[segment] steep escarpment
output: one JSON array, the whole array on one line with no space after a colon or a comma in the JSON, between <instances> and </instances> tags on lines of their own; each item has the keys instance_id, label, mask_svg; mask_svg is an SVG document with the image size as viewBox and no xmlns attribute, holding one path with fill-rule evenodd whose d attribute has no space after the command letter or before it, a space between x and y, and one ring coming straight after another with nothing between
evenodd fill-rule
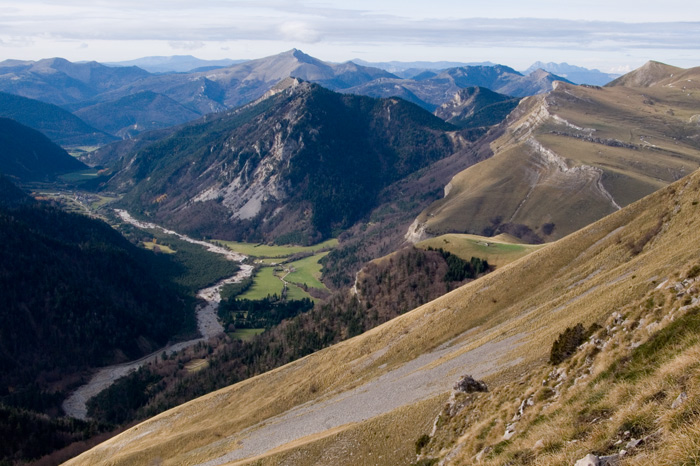
<instances>
[{"instance_id":1,"label":"steep escarpment","mask_svg":"<svg viewBox=\"0 0 700 466\"><path fill-rule=\"evenodd\" d=\"M493 157L456 175L445 189L445 197L423 212L416 221L415 229L422 229L426 235L460 232L490 235L501 232L510 233L532 242L547 241L560 238L680 178L700 166L700 128L696 121L700 96L694 83L698 78L698 69L668 74L666 68L648 65L627 79L620 78L609 87L579 86L559 82L551 93L524 99L503 124L504 135L491 143ZM659 83L651 87L639 87L642 74Z\"/></svg>"},{"instance_id":2,"label":"steep escarpment","mask_svg":"<svg viewBox=\"0 0 700 466\"><path fill-rule=\"evenodd\" d=\"M455 152L462 144L461 139L453 135L455 128L414 105L398 99L383 100L334 93L316 85L291 79L261 100L237 110L190 125L125 159L121 169L110 183L113 188L127 191L123 204L143 216L194 234L236 239L308 242L327 236L336 229L349 227L377 204L377 197L383 188Z\"/></svg>"}]
</instances>

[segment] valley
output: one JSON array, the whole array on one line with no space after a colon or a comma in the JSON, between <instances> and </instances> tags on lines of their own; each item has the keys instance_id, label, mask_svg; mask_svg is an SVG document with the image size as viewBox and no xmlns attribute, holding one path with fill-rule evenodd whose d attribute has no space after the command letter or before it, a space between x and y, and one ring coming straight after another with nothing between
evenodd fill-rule
<instances>
[{"instance_id":1,"label":"valley","mask_svg":"<svg viewBox=\"0 0 700 466\"><path fill-rule=\"evenodd\" d=\"M218 320L217 313L218 307L221 300L221 289L226 285L233 283L239 283L252 275L253 267L246 264L241 264L240 269L234 276L223 279L214 285L200 290L195 295L204 302L197 306L196 310L197 330L201 336L197 338L177 343L171 344L137 360L101 368L91 377L88 383L76 389L62 404L62 408L66 415L78 419L87 420L87 404L88 400L107 388L118 379L123 377L143 366L152 363L164 354L171 355L184 349L209 340L222 334L224 330ZM119 217L126 222L145 230L154 229L179 238L185 241L205 247L210 251L224 256L229 260L241 263L247 257L206 242L193 239L150 223L139 222L126 212L122 210L116 210Z\"/></svg>"},{"instance_id":2,"label":"valley","mask_svg":"<svg viewBox=\"0 0 700 466\"><path fill-rule=\"evenodd\" d=\"M685 464L678 446L697 442L696 333L700 172L700 68L684 69L653 61L618 78L566 64L540 63L523 74L503 65L465 64L439 69L383 69L350 62L330 64L295 49L262 59L214 64L198 71L160 72L59 59L0 62L0 104L0 318L0 439L0 463L17 464L295 464L360 464L428 466L438 464L573 464L588 454L626 464ZM559 70L602 83L578 85L553 73Z\"/></svg>"},{"instance_id":3,"label":"valley","mask_svg":"<svg viewBox=\"0 0 700 466\"><path fill-rule=\"evenodd\" d=\"M542 364L550 346L542 344L576 323L604 322L617 309L625 316L627 306L685 276L697 263L696 238L698 177L696 173L562 240L549 245L505 267L361 335L280 368L193 401L157 416L68 464L99 464L104 461L143 462L166 455L174 461L198 464L223 464L242 460L276 464L280 462L354 464L368 458L385 465L411 461L414 440L430 431L430 423L444 406L451 387L465 372L483 377L499 396L502 390L518 393L518 381L534 370L552 371ZM377 432L385 432L383 426L396 424L400 427L387 443L376 441ZM504 405L497 418L510 418L525 394ZM303 432L290 437L286 426L305 419ZM486 437L494 442L503 437L505 422L497 420L494 434ZM574 444L564 448L575 460L587 453ZM374 388L389 395L396 404L382 403ZM259 447L257 442L273 432L278 440ZM371 399L384 408L373 412ZM560 450L541 454L554 459ZM172 455L174 442L179 445L179 453ZM595 373L585 383L596 384ZM442 376L421 378L422 373ZM405 388L410 398L401 397Z\"/></svg>"}]
</instances>

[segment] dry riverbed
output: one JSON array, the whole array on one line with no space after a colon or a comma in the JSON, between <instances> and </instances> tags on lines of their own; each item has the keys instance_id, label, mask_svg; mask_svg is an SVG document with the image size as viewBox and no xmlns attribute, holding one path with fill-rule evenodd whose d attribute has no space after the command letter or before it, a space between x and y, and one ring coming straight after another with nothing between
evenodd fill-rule
<instances>
[{"instance_id":1,"label":"dry riverbed","mask_svg":"<svg viewBox=\"0 0 700 466\"><path fill-rule=\"evenodd\" d=\"M221 297L220 293L223 286L227 284L239 282L252 275L253 266L241 263L239 271L233 276L222 280L210 287L201 289L196 296L206 302L198 306L196 310L197 324L201 337L167 346L138 360L101 368L95 373L88 383L80 387L65 400L62 406L67 416L83 420L87 419L87 401L112 384L119 378L157 359L164 352L169 355L203 341L206 341L223 333L224 329L219 322L217 312ZM186 236L151 223L141 222L130 216L128 212L121 210L115 210L122 220L139 228L148 229L158 229L168 234L172 234L185 241L203 246L212 252L224 255L227 259L238 262L245 260L247 256L207 242L193 239Z\"/></svg>"}]
</instances>

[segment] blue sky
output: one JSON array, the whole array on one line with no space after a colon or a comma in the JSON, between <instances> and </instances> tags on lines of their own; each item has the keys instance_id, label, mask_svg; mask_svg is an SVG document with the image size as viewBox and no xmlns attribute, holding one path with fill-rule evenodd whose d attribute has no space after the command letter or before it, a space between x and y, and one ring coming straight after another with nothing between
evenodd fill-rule
<instances>
[{"instance_id":1,"label":"blue sky","mask_svg":"<svg viewBox=\"0 0 700 466\"><path fill-rule=\"evenodd\" d=\"M0 59L36 59L59 56L73 60L118 61L153 55L191 54L204 59L231 58L235 59L256 58L295 48L327 61L343 61L358 57L368 61L411 60L492 61L524 70L535 60L565 62L602 70L623 72L635 68L652 59L683 67L700 66L700 7L691 1L668 0L653 2L619 0L597 1L476 1L440 0L414 1L358 0L354 1L208 0L91 0L42 1L38 0L3 0L0 6Z\"/></svg>"}]
</instances>

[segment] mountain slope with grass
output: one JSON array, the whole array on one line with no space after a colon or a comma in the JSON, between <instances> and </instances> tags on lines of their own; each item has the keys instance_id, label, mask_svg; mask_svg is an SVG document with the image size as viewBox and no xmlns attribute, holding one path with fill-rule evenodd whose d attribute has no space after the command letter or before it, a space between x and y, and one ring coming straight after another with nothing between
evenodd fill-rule
<instances>
[{"instance_id":1,"label":"mountain slope with grass","mask_svg":"<svg viewBox=\"0 0 700 466\"><path fill-rule=\"evenodd\" d=\"M515 235L529 242L548 241L562 237L684 176L700 166L700 128L698 122L700 67L683 71L653 62L603 88L558 83L551 93L524 99L502 125L503 135L489 143L494 156L456 175L445 189L445 197L424 211L417 219L410 234L414 238L458 232L491 235L503 232Z\"/></svg>"},{"instance_id":2,"label":"mountain slope with grass","mask_svg":"<svg viewBox=\"0 0 700 466\"><path fill-rule=\"evenodd\" d=\"M472 411L488 421L480 446L491 448L494 465L533 454L543 464L571 464L597 447L588 438L617 442L616 431L653 443L653 416L637 421L615 414L609 431L588 430L580 434L551 427L558 445L537 451L517 453L525 438L533 447L539 438L529 437L526 429L530 403L528 379L542 388L542 373L550 373L550 350L567 328L605 326L612 335L622 326L647 330L630 341L661 364L668 360L663 346L654 346L652 336L695 304L698 291L693 287L700 256L700 173L695 173L517 261L361 335L267 373L210 394L162 414L131 429L67 464L122 464L160 461L166 464L232 464L237 462L313 464L410 464L416 460L416 439L429 435L420 445L431 453L450 452L454 440L430 445L435 435L453 435L440 430L450 419L437 417L448 401L459 410L450 398L453 386L465 373L485 381L490 392L475 399ZM655 454L662 455L675 447L666 441L684 433L683 419L695 419L690 402L677 422L669 422L670 430L662 430ZM556 395L541 395L552 398L551 412L536 416L538 425L547 426L565 406ZM470 443L450 457L466 462L479 452ZM683 387L689 401L699 397L694 380L686 378ZM617 370L604 359L599 363L613 371L635 371L634 358ZM544 380L554 393L567 386L554 383L558 374ZM680 385L666 388L666 400L676 398ZM627 400L632 392L626 384L616 394ZM595 384L596 372L576 383ZM523 405L517 426L507 426ZM591 412L591 421L611 416ZM693 326L684 330L694 345ZM595 397L597 403L609 396L603 393ZM639 450L634 450L629 460L632 465ZM628 348L626 341L617 344L620 350ZM638 411L644 416L653 405ZM488 400L511 400L499 404ZM653 386L642 393L654 393Z\"/></svg>"},{"instance_id":3,"label":"mountain slope with grass","mask_svg":"<svg viewBox=\"0 0 700 466\"><path fill-rule=\"evenodd\" d=\"M123 159L109 186L127 193L121 203L134 212L180 231L224 239L311 244L353 224L377 204L382 189L455 152L463 143L455 128L414 105L398 99L380 99L339 94L310 83L289 79L266 97L240 109L198 121Z\"/></svg>"}]
</instances>

